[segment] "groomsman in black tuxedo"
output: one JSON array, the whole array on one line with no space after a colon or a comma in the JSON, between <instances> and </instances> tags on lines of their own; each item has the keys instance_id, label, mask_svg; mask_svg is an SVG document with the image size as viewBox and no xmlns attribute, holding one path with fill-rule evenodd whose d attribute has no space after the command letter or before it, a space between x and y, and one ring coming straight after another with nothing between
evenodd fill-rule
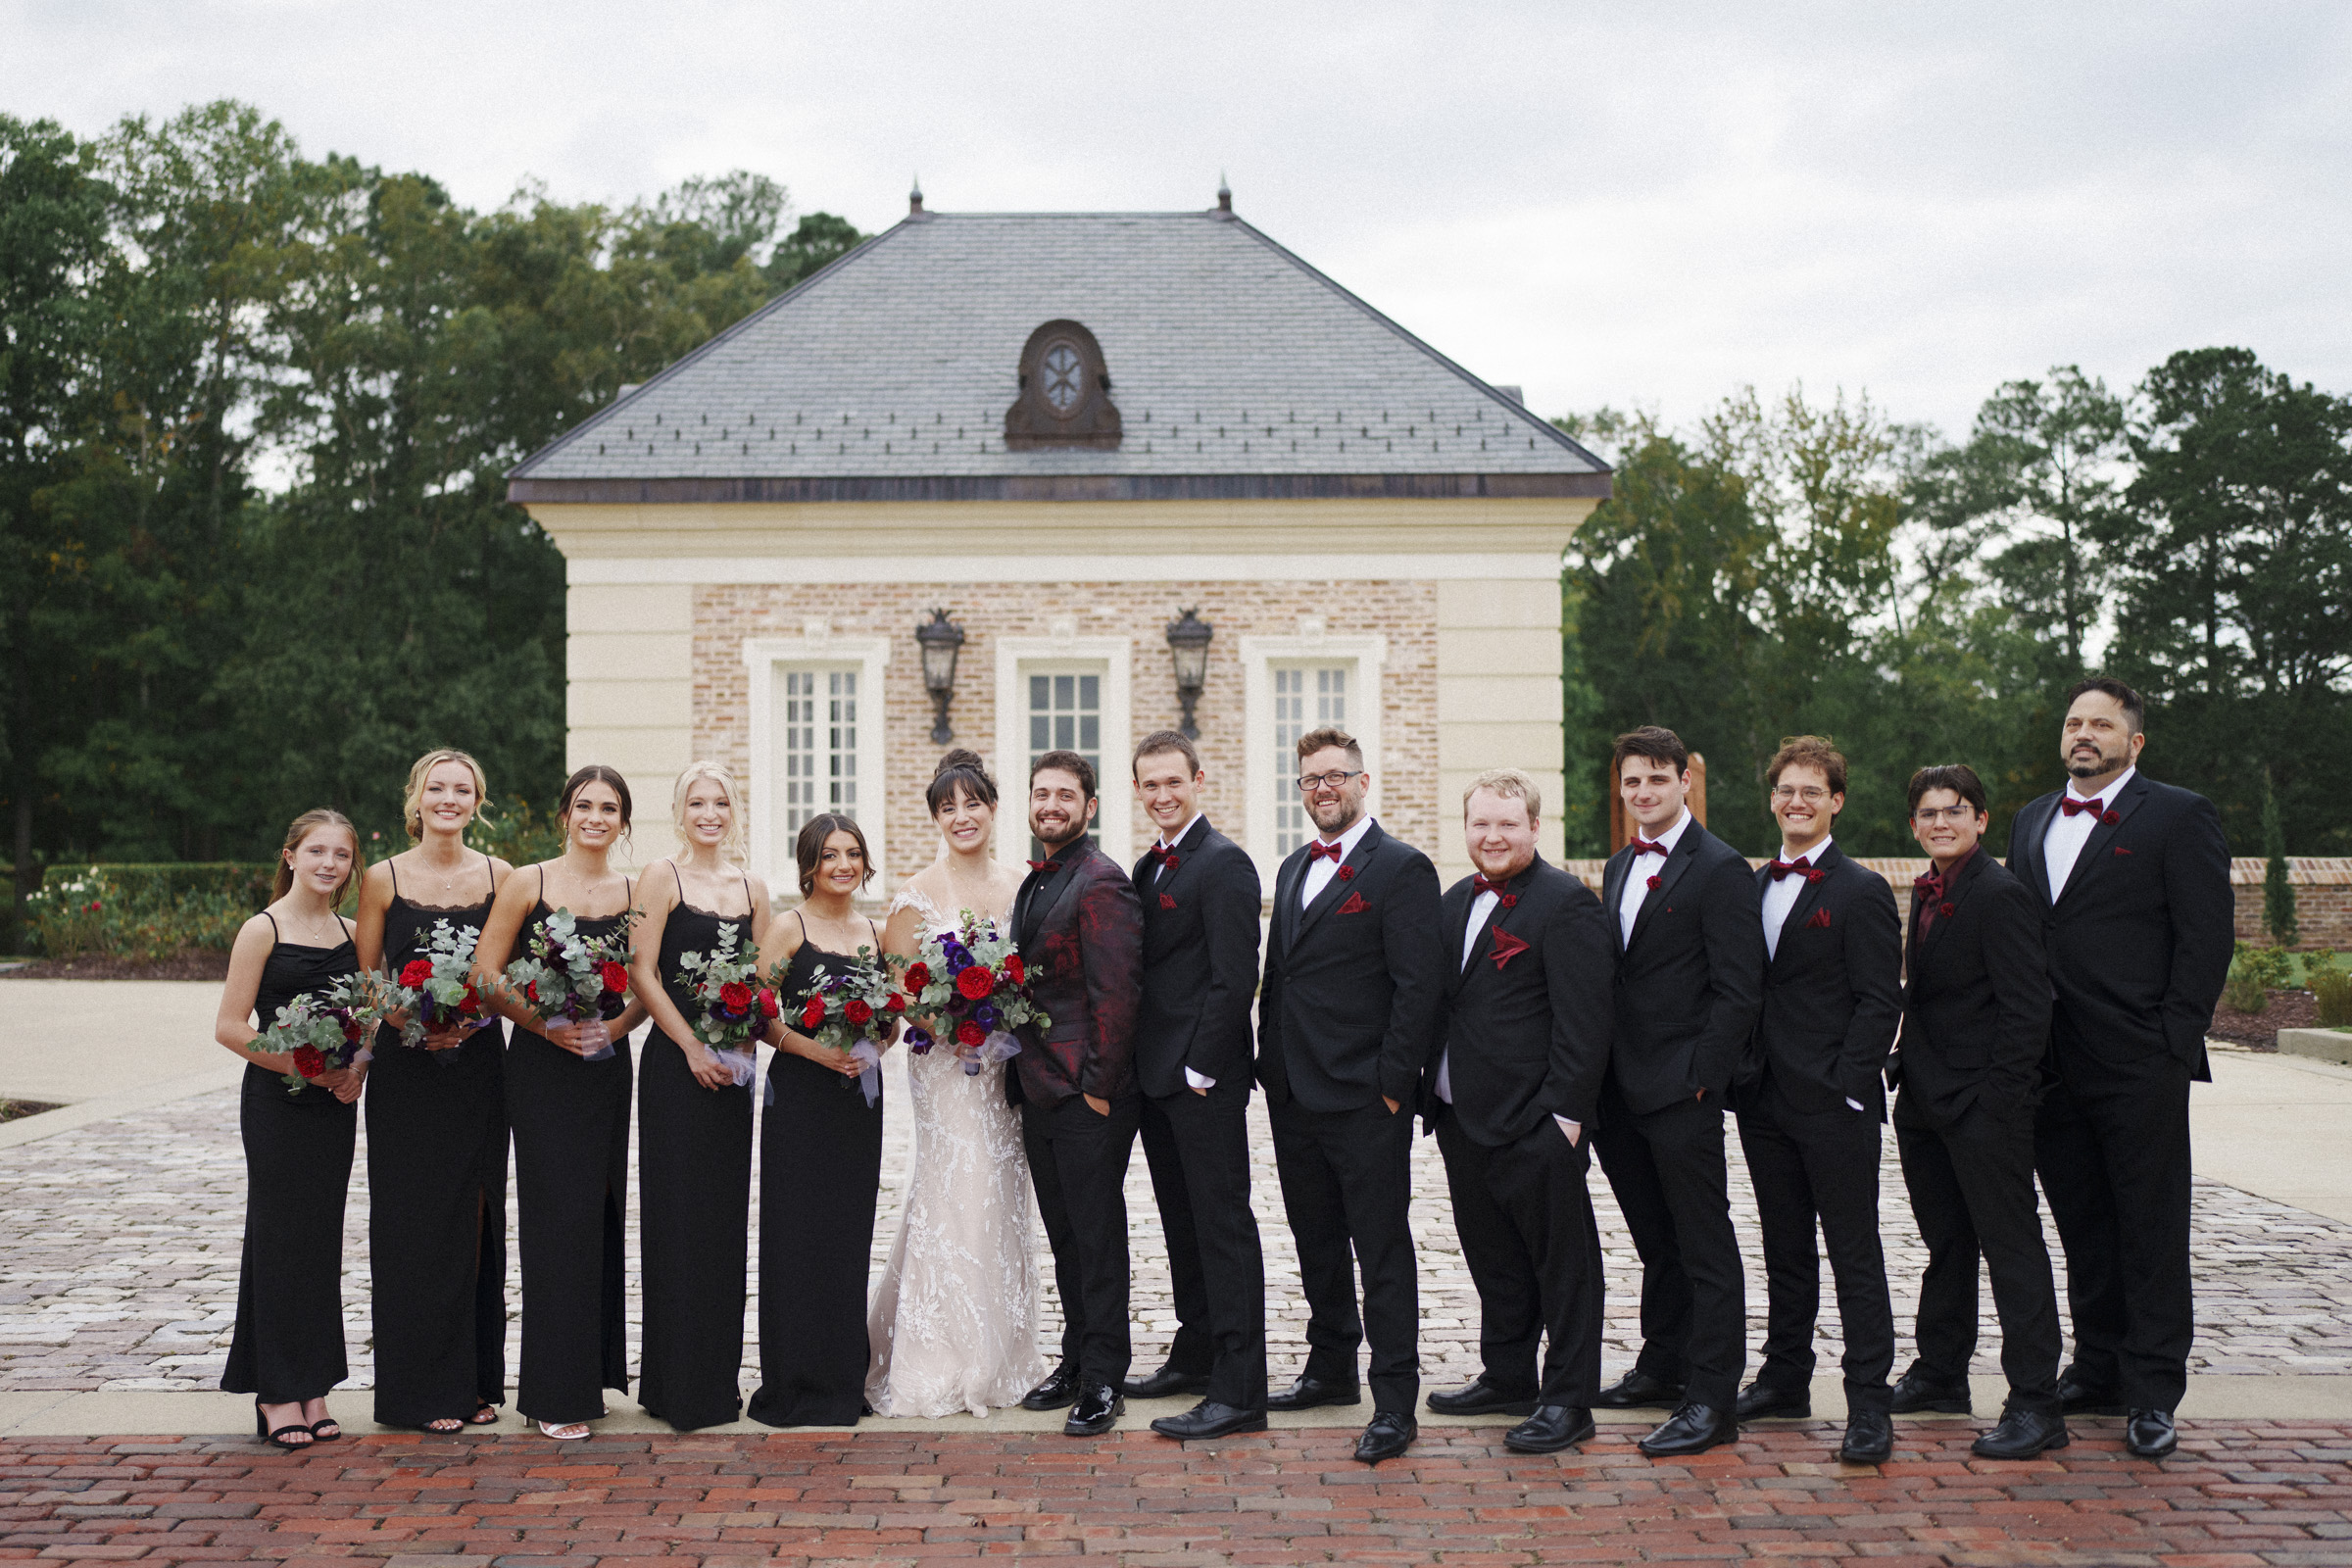
<instances>
[{"instance_id":1,"label":"groomsman in black tuxedo","mask_svg":"<svg viewBox=\"0 0 2352 1568\"><path fill-rule=\"evenodd\" d=\"M1429 1396L1429 1407L1442 1413L1508 1412L1528 1417L1504 1437L1515 1452L1554 1452L1586 1440L1595 1431L1590 1407L1599 1386L1602 1316L1601 1257L1587 1179L1591 1150L1583 1130L1592 1119L1609 1054L1614 946L1600 903L1582 883L1536 853L1541 795L1532 779L1514 768L1482 773L1464 797L1465 838L1477 872L1446 891L1443 923L1450 971L1444 1050L1423 1077L1420 1106L1436 1130L1465 1260L1480 1296L1482 1374L1466 1388ZM1537 1348L1546 1339L1540 1378Z\"/></svg>"},{"instance_id":2,"label":"groomsman in black tuxedo","mask_svg":"<svg viewBox=\"0 0 2352 1568\"><path fill-rule=\"evenodd\" d=\"M2060 1335L2050 1264L2039 1222L2034 1176L2034 1119L2051 1004L2038 906L2031 892L1979 846L1988 818L1984 786L1965 763L1919 769L1907 787L1912 829L1934 865L1913 884L1904 1016L1899 1050L1888 1075L1901 1088L1892 1118L1910 1202L1930 1257L1921 1282L1916 1337L1919 1357L1894 1390L1894 1410L1969 1411L1967 1372L1979 1332L1978 1258L1984 1260L2003 1336L2001 1358L2010 1389L2001 1422L1973 1445L1979 1456L2022 1460L2070 1442L2056 1392Z\"/></svg>"},{"instance_id":3,"label":"groomsman in black tuxedo","mask_svg":"<svg viewBox=\"0 0 2352 1568\"><path fill-rule=\"evenodd\" d=\"M1069 1407L1064 1433L1087 1437L1110 1431L1124 1407L1122 1389L1130 1362L1128 1225L1123 1187L1141 1111L1131 1048L1140 999L1141 922L1136 890L1123 870L1085 835L1099 808L1095 767L1084 756L1059 750L1044 753L1031 764L1029 829L1047 851L1017 891L1010 918L1034 1000L1047 1016L1047 1027L1025 1026L1005 1076L1006 1100L1020 1108L1024 1145L1065 1320L1058 1368L1021 1401L1033 1411Z\"/></svg>"},{"instance_id":4,"label":"groomsman in black tuxedo","mask_svg":"<svg viewBox=\"0 0 2352 1568\"><path fill-rule=\"evenodd\" d=\"M1738 1439L1735 1409L1744 1358L1744 1277L1729 1208L1723 1119L1727 1095L1760 1010L1764 957L1758 890L1744 858L1701 827L1689 809L1689 750L1671 730L1646 725L1617 739L1611 768L1636 836L1606 863L1602 903L1615 934L1614 1040L1592 1138L1642 1262L1642 1350L1634 1371L1595 1396L1594 1404L1618 1408L1669 1403L1674 1413L1639 1445L1651 1457L1690 1455Z\"/></svg>"},{"instance_id":5,"label":"groomsman in black tuxedo","mask_svg":"<svg viewBox=\"0 0 2352 1568\"><path fill-rule=\"evenodd\" d=\"M2066 790L2033 801L2014 820L2009 863L2043 909L2054 1004L2048 1064L2056 1083L2037 1113L2036 1162L2065 1251L2076 1358L2058 1384L2068 1411L2128 1411L2127 1446L2136 1455L2161 1459L2177 1447L2175 1423L2193 1329L2189 1230L2189 1082L2211 1080L2203 1042L2234 947L2229 850L2215 807L2202 796L2138 775L2135 762L2145 743L2143 700L2130 685L2096 676L2075 686L2062 726L2061 758L2071 777Z\"/></svg>"},{"instance_id":6,"label":"groomsman in black tuxedo","mask_svg":"<svg viewBox=\"0 0 2352 1568\"><path fill-rule=\"evenodd\" d=\"M1781 852L1756 874L1767 953L1762 1010L1748 1057L1759 1078L1735 1090L1740 1141L1755 1191L1768 1279L1768 1330L1758 1378L1739 1398L1737 1420L1808 1416L1821 1286L1816 1225L1829 1252L1845 1348L1842 1365L1849 1421L1838 1457L1852 1463L1881 1463L1892 1454L1888 1377L1894 1351L1891 1304L1879 1229L1879 1192L1885 1100L1882 1077L1901 1014L1901 936L1896 905L1885 878L1852 861L1834 842L1831 831L1846 798L1847 760L1824 738L1805 735L1784 743L1767 766L1770 808L1784 831Z\"/></svg>"},{"instance_id":7,"label":"groomsman in black tuxedo","mask_svg":"<svg viewBox=\"0 0 2352 1568\"><path fill-rule=\"evenodd\" d=\"M1411 1100L1435 1046L1446 974L1437 872L1426 855L1385 832L1365 811L1370 780L1359 744L1342 731L1323 728L1300 737L1298 788L1317 835L1285 860L1278 874L1259 1008L1257 1077L1267 1096L1280 1182L1310 1311L1307 1363L1296 1383L1267 1401L1274 1409L1358 1402L1356 1347L1368 1340L1374 1411L1354 1453L1369 1464L1403 1453L1418 1433L1414 1411L1419 1392L1417 1268L1409 1226ZM1364 1305L1359 1319L1353 1268L1361 1265Z\"/></svg>"},{"instance_id":8,"label":"groomsman in black tuxedo","mask_svg":"<svg viewBox=\"0 0 2352 1568\"><path fill-rule=\"evenodd\" d=\"M1186 1392L1204 1396L1193 1410L1153 1421L1152 1430L1173 1439L1200 1439L1266 1429L1265 1281L1259 1234L1251 1211L1247 1111L1250 1090L1251 1011L1258 980L1260 882L1250 856L1210 824L1199 802L1205 779L1194 744L1178 731L1160 731L1143 740L1131 764L1136 796L1159 836L1132 872L1143 906L1142 997L1135 1034L1135 1058L1142 1099L1142 1139L1166 1240L1179 1326L1165 1365L1149 1377L1126 1385L1129 1396L1153 1398Z\"/></svg>"}]
</instances>

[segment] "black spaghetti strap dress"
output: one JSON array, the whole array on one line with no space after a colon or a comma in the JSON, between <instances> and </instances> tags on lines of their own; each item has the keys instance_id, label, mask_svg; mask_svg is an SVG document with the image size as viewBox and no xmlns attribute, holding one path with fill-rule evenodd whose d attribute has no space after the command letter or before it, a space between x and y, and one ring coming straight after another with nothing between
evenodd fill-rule
<instances>
[{"instance_id":1,"label":"black spaghetti strap dress","mask_svg":"<svg viewBox=\"0 0 2352 1568\"><path fill-rule=\"evenodd\" d=\"M385 1025L375 1047L366 1099L371 1204L369 1218L375 1367L374 1419L381 1425L418 1428L440 1419L470 1420L480 1403L502 1403L505 1397L507 1122L504 1096L504 1021L494 1015L460 1046L436 1053L404 1046L397 1029ZM411 959L425 956L436 922L478 934L495 897L494 874L485 855L478 874L484 901L460 906L427 906L402 896L393 866L393 899L385 916L383 961L394 978Z\"/></svg>"},{"instance_id":2,"label":"black spaghetti strap dress","mask_svg":"<svg viewBox=\"0 0 2352 1568\"><path fill-rule=\"evenodd\" d=\"M740 1415L753 1127L750 1086L708 1089L695 1079L682 1049L657 1026L648 1037L639 1081L642 1287L644 1316L640 1367L640 1402L645 1409L682 1432L735 1421ZM711 954L724 927L734 926L740 951L752 951L749 880L745 881L746 915L731 918L688 905L682 890L663 926L656 966L669 1000L691 1020L700 1009L678 960L686 953Z\"/></svg>"},{"instance_id":3,"label":"black spaghetti strap dress","mask_svg":"<svg viewBox=\"0 0 2352 1568\"><path fill-rule=\"evenodd\" d=\"M779 1051L772 1056L760 1131L760 1338L762 1380L748 1408L753 1419L775 1427L856 1425L863 1411L870 1348L866 1323L867 1290L882 1156L883 1103L867 1104L858 1082L798 1055ZM789 1023L819 963L838 973L851 958L819 949L804 936L776 988Z\"/></svg>"},{"instance_id":4,"label":"black spaghetti strap dress","mask_svg":"<svg viewBox=\"0 0 2352 1568\"><path fill-rule=\"evenodd\" d=\"M614 1036L612 1056L587 1061L527 1028L514 1028L504 1064L507 1116L513 1130L521 1293L521 1335L517 1407L527 1418L556 1426L596 1420L604 1413L603 1389L626 1392L623 1216L627 1182L632 1049L626 1036ZM582 936L611 938L626 926L626 913L574 921ZM553 913L542 896L521 934L518 952Z\"/></svg>"},{"instance_id":5,"label":"black spaghetti strap dress","mask_svg":"<svg viewBox=\"0 0 2352 1568\"><path fill-rule=\"evenodd\" d=\"M248 1200L234 1332L220 1386L225 1392L257 1395L265 1404L292 1403L322 1396L349 1374L340 1294L345 1206L355 1149L358 1107L312 1084L291 1092L280 1075L249 1063L241 1086L240 1126L248 1178ZM266 960L256 999L256 1018L265 1030L296 997L323 989L359 968L350 937L331 948L289 944L279 935Z\"/></svg>"}]
</instances>

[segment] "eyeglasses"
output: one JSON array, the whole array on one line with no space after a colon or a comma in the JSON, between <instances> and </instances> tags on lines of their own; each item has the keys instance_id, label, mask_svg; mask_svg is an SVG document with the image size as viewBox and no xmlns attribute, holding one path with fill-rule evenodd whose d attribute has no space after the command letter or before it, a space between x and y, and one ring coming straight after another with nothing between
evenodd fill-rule
<instances>
[{"instance_id":1,"label":"eyeglasses","mask_svg":"<svg viewBox=\"0 0 2352 1568\"><path fill-rule=\"evenodd\" d=\"M1923 825L1932 825L1939 821L1949 822L1955 825L1974 820L1978 813L1973 807L1963 804L1943 808L1921 808L1914 811L1914 819Z\"/></svg>"},{"instance_id":2,"label":"eyeglasses","mask_svg":"<svg viewBox=\"0 0 2352 1568\"><path fill-rule=\"evenodd\" d=\"M1321 788L1342 788L1348 780L1362 775L1364 770L1350 770L1302 775L1296 780L1300 792L1311 792Z\"/></svg>"},{"instance_id":3,"label":"eyeglasses","mask_svg":"<svg viewBox=\"0 0 2352 1568\"><path fill-rule=\"evenodd\" d=\"M1830 792L1818 786L1799 787L1781 785L1774 787L1771 793L1773 800L1783 802L1801 800L1810 804L1818 804L1828 800Z\"/></svg>"}]
</instances>

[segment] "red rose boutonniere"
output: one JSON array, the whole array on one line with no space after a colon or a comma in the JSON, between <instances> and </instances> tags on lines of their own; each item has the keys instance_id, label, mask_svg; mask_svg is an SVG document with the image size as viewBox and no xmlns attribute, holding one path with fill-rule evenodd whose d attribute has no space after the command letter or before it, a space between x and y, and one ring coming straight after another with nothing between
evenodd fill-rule
<instances>
[{"instance_id":1,"label":"red rose boutonniere","mask_svg":"<svg viewBox=\"0 0 2352 1568\"><path fill-rule=\"evenodd\" d=\"M2100 821L2105 824L2114 824L2121 821L2120 811L2110 808L2101 812Z\"/></svg>"},{"instance_id":2,"label":"red rose boutonniere","mask_svg":"<svg viewBox=\"0 0 2352 1568\"><path fill-rule=\"evenodd\" d=\"M1652 874L1646 880L1646 887L1651 890L1655 890L1661 885L1662 877L1656 874Z\"/></svg>"},{"instance_id":3,"label":"red rose boutonniere","mask_svg":"<svg viewBox=\"0 0 2352 1568\"><path fill-rule=\"evenodd\" d=\"M1339 880L1345 882L1352 880L1355 872L1353 867L1343 864L1337 868L1336 874Z\"/></svg>"},{"instance_id":4,"label":"red rose boutonniere","mask_svg":"<svg viewBox=\"0 0 2352 1568\"><path fill-rule=\"evenodd\" d=\"M1501 970L1511 958L1528 950L1529 945L1526 940L1509 932L1497 930L1492 934L1491 956L1497 970Z\"/></svg>"},{"instance_id":5,"label":"red rose boutonniere","mask_svg":"<svg viewBox=\"0 0 2352 1568\"><path fill-rule=\"evenodd\" d=\"M1805 874L1805 878L1808 883L1817 884L1826 878L1826 872L1817 867L1809 867Z\"/></svg>"},{"instance_id":6,"label":"red rose boutonniere","mask_svg":"<svg viewBox=\"0 0 2352 1568\"><path fill-rule=\"evenodd\" d=\"M1940 917L1949 918L1955 913L1955 905L1947 901L1939 904L1937 912Z\"/></svg>"},{"instance_id":7,"label":"red rose boutonniere","mask_svg":"<svg viewBox=\"0 0 2352 1568\"><path fill-rule=\"evenodd\" d=\"M1519 895L1515 893L1504 893L1494 901L1507 909L1516 909L1519 906Z\"/></svg>"}]
</instances>

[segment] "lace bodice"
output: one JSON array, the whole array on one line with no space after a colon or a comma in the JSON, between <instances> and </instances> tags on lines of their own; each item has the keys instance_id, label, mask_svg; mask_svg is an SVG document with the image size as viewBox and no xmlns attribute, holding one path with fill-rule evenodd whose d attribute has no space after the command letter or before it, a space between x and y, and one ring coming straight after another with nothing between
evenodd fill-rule
<instances>
[{"instance_id":1,"label":"lace bodice","mask_svg":"<svg viewBox=\"0 0 2352 1568\"><path fill-rule=\"evenodd\" d=\"M936 1418L963 1409L977 1415L1013 1404L1046 1375L1046 1363L1035 1343L1039 1271L1030 1247L1032 1193L1017 1113L1004 1100L1003 1063L990 1063L974 1076L950 1050L935 1048L906 1061L916 1137L902 1226L870 1305L868 1325L873 1355L866 1399L879 1415ZM928 935L952 928L955 920L919 891L907 886L892 900L889 914L905 906L918 911Z\"/></svg>"}]
</instances>

